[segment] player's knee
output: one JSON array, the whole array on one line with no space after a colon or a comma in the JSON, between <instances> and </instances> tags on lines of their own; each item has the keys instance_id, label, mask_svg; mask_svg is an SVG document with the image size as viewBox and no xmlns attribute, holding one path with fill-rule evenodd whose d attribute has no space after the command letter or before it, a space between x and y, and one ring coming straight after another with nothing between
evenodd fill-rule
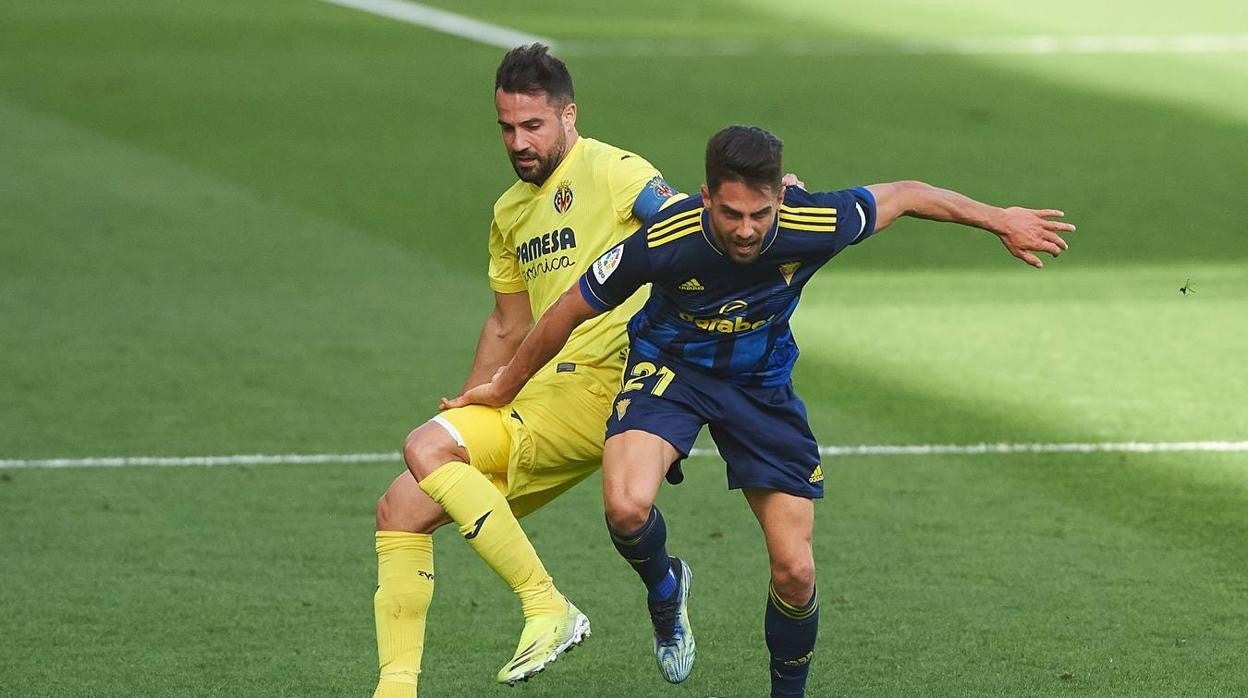
<instances>
[{"instance_id":1,"label":"player's knee","mask_svg":"<svg viewBox=\"0 0 1248 698\"><path fill-rule=\"evenodd\" d=\"M813 560L807 559L773 561L771 572L772 584L779 596L788 603L795 605L804 605L814 592L815 580L815 570Z\"/></svg>"},{"instance_id":2,"label":"player's knee","mask_svg":"<svg viewBox=\"0 0 1248 698\"><path fill-rule=\"evenodd\" d=\"M419 429L415 429L407 436L403 449L403 459L417 481L422 480L447 461L445 457L427 435Z\"/></svg>"},{"instance_id":3,"label":"player's knee","mask_svg":"<svg viewBox=\"0 0 1248 698\"><path fill-rule=\"evenodd\" d=\"M639 498L630 496L626 491L616 493L608 493L604 500L604 506L607 522L613 530L622 533L636 531L642 528L648 521L652 504Z\"/></svg>"}]
</instances>

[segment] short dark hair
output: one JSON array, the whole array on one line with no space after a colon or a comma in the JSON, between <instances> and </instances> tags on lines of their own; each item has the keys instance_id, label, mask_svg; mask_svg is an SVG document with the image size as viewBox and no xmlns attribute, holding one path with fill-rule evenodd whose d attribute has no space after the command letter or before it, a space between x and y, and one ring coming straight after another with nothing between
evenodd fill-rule
<instances>
[{"instance_id":1,"label":"short dark hair","mask_svg":"<svg viewBox=\"0 0 1248 698\"><path fill-rule=\"evenodd\" d=\"M705 160L707 186L713 193L724 181L739 181L756 188L769 187L778 191L782 180L782 141L760 127L733 125L716 132L708 141Z\"/></svg>"},{"instance_id":2,"label":"short dark hair","mask_svg":"<svg viewBox=\"0 0 1248 698\"><path fill-rule=\"evenodd\" d=\"M574 94L572 78L564 62L549 54L549 46L538 43L511 48L504 56L496 72L495 89L510 93L545 94L550 101L568 103L574 101Z\"/></svg>"}]
</instances>

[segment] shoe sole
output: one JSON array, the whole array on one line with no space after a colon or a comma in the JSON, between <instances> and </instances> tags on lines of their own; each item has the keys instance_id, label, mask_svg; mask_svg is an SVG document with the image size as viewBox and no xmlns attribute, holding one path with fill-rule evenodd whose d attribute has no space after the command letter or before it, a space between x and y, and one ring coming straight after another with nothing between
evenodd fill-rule
<instances>
[{"instance_id":1,"label":"shoe sole","mask_svg":"<svg viewBox=\"0 0 1248 698\"><path fill-rule=\"evenodd\" d=\"M508 678L504 683L509 686L514 686L526 682L531 678L545 670L548 665L556 661L560 655L571 651L584 642L592 634L588 618L582 613L578 613L571 636L567 641L555 648L549 656L541 663L526 671L520 675Z\"/></svg>"}]
</instances>

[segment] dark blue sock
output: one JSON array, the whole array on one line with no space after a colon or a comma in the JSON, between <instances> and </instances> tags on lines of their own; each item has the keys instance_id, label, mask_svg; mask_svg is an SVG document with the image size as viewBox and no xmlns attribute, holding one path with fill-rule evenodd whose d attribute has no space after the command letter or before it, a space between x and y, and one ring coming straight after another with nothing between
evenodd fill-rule
<instances>
[{"instance_id":1,"label":"dark blue sock","mask_svg":"<svg viewBox=\"0 0 1248 698\"><path fill-rule=\"evenodd\" d=\"M818 600L817 591L803 607L795 607L781 600L771 587L765 615L765 637L770 654L771 682L771 698L784 698L804 696L818 630Z\"/></svg>"},{"instance_id":2,"label":"dark blue sock","mask_svg":"<svg viewBox=\"0 0 1248 698\"><path fill-rule=\"evenodd\" d=\"M637 572L647 587L650 601L662 601L671 597L676 588L676 581L671 569L670 559L665 549L666 535L665 521L657 507L652 507L647 522L637 531L622 533L615 530L608 524L612 540L617 550Z\"/></svg>"}]
</instances>

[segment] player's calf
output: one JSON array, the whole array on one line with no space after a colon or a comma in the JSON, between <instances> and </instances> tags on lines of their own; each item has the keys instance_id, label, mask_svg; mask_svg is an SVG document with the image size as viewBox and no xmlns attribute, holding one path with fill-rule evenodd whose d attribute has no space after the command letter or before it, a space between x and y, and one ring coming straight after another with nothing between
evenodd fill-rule
<instances>
[{"instance_id":1,"label":"player's calf","mask_svg":"<svg viewBox=\"0 0 1248 698\"><path fill-rule=\"evenodd\" d=\"M778 592L774 582L769 591L765 615L765 636L770 655L771 698L801 697L805 695L805 688L813 658L818 628L819 606L817 593L812 587L804 602L795 602L793 597L786 598Z\"/></svg>"},{"instance_id":2,"label":"player's calf","mask_svg":"<svg viewBox=\"0 0 1248 698\"><path fill-rule=\"evenodd\" d=\"M666 548L666 524L659 508L650 506L640 526L621 530L608 517L608 527L612 542L619 553L636 571L647 588L649 601L659 601L669 599L675 591L677 583ZM635 522L635 516L622 520Z\"/></svg>"}]
</instances>

